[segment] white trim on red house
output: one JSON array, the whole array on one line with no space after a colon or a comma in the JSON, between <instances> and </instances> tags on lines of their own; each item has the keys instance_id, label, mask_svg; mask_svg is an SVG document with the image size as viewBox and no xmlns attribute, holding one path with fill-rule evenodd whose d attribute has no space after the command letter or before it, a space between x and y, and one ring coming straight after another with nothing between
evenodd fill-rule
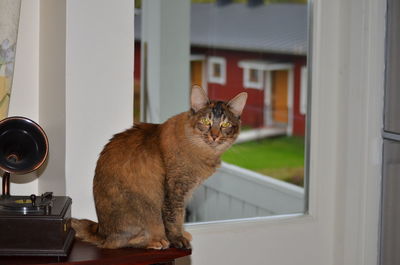
<instances>
[{"instance_id":1,"label":"white trim on red house","mask_svg":"<svg viewBox=\"0 0 400 265\"><path fill-rule=\"evenodd\" d=\"M213 83L215 83L223 85L226 83L226 59L222 57L209 56L207 62L207 68L208 78L208 82ZM214 76L213 69L213 64L219 64L220 66L220 75L218 76Z\"/></svg>"},{"instance_id":2,"label":"white trim on red house","mask_svg":"<svg viewBox=\"0 0 400 265\"><path fill-rule=\"evenodd\" d=\"M243 87L246 88L252 88L256 89L263 90L264 84L264 74L263 76L264 67L263 62L260 63L256 62L252 62L248 63L247 61L242 61L240 62L239 63L239 67L243 68ZM255 81L251 80L250 70L255 70L257 74L257 80Z\"/></svg>"},{"instance_id":3,"label":"white trim on red house","mask_svg":"<svg viewBox=\"0 0 400 265\"><path fill-rule=\"evenodd\" d=\"M199 54L191 54L190 57L190 61L205 61L206 57L205 55Z\"/></svg>"},{"instance_id":4,"label":"white trim on red house","mask_svg":"<svg viewBox=\"0 0 400 265\"><path fill-rule=\"evenodd\" d=\"M272 99L271 95L272 91L272 76L271 71L265 71L265 82L264 101L264 124L265 126L269 126L272 125L273 121L272 114L272 108L271 103L272 105Z\"/></svg>"},{"instance_id":5,"label":"white trim on red house","mask_svg":"<svg viewBox=\"0 0 400 265\"><path fill-rule=\"evenodd\" d=\"M263 71L259 69L249 68L244 68L244 72L243 85L245 88L251 88L263 90ZM257 75L257 79L256 81L252 81L251 78L251 73L250 75L251 70L255 70Z\"/></svg>"},{"instance_id":6,"label":"white trim on red house","mask_svg":"<svg viewBox=\"0 0 400 265\"><path fill-rule=\"evenodd\" d=\"M271 71L274 70L284 70L289 69L293 67L293 63L279 63L271 61L259 60L243 60L238 63L238 67L245 68L249 68L263 70Z\"/></svg>"},{"instance_id":7,"label":"white trim on red house","mask_svg":"<svg viewBox=\"0 0 400 265\"><path fill-rule=\"evenodd\" d=\"M287 130L287 134L288 136L292 136L293 132L294 112L293 108L294 98L294 71L293 67L290 67L288 70L288 93L287 97L288 115L288 122L286 130Z\"/></svg>"}]
</instances>

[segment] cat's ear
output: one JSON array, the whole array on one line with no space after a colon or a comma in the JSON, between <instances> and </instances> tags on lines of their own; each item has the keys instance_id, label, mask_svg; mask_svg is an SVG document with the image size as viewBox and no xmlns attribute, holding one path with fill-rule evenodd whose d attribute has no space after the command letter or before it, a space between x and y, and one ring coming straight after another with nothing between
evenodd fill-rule
<instances>
[{"instance_id":1,"label":"cat's ear","mask_svg":"<svg viewBox=\"0 0 400 265\"><path fill-rule=\"evenodd\" d=\"M243 110L247 100L248 95L246 92L242 92L229 101L228 104L230 110L235 116L239 117L241 114Z\"/></svg>"},{"instance_id":2,"label":"cat's ear","mask_svg":"<svg viewBox=\"0 0 400 265\"><path fill-rule=\"evenodd\" d=\"M191 107L194 112L196 112L205 107L209 102L209 100L207 96L205 91L199 86L198 85L194 85L193 87L192 85L191 96Z\"/></svg>"}]
</instances>

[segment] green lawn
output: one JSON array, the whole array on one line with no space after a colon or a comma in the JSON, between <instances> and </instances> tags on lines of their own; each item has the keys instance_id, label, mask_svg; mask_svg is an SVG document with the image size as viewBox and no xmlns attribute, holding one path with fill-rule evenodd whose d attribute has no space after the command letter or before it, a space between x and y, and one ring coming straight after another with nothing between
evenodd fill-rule
<instances>
[{"instance_id":1,"label":"green lawn","mask_svg":"<svg viewBox=\"0 0 400 265\"><path fill-rule=\"evenodd\" d=\"M233 145L222 157L223 161L270 176L302 186L303 185L304 171L304 137L276 137L262 140Z\"/></svg>"}]
</instances>

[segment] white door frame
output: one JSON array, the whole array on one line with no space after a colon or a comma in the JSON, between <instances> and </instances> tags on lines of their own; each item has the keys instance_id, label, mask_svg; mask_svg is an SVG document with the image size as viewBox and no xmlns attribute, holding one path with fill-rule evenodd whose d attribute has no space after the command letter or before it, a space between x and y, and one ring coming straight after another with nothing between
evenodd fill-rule
<instances>
[{"instance_id":1,"label":"white door frame","mask_svg":"<svg viewBox=\"0 0 400 265\"><path fill-rule=\"evenodd\" d=\"M294 66L291 64L283 64L279 67L277 67L272 64L271 66L267 68L264 72L265 78L264 77L265 82L264 95L264 123L266 126L273 125L274 121L272 115L272 71L283 70L287 70L288 74L287 78L288 80L287 95L288 121L286 129L286 134L290 136L293 134L293 121L294 115L293 111L294 99Z\"/></svg>"},{"instance_id":2,"label":"white door frame","mask_svg":"<svg viewBox=\"0 0 400 265\"><path fill-rule=\"evenodd\" d=\"M264 89L264 125L267 126L272 126L273 124L272 111L272 85L272 76L271 71L265 71L265 75L264 82L265 80Z\"/></svg>"}]
</instances>

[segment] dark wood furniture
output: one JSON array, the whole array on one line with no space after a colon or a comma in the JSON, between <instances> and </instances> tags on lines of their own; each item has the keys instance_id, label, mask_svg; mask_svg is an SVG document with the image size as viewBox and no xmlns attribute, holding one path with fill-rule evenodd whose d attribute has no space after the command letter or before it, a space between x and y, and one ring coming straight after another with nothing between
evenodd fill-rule
<instances>
[{"instance_id":1,"label":"dark wood furniture","mask_svg":"<svg viewBox=\"0 0 400 265\"><path fill-rule=\"evenodd\" d=\"M146 265L155 264L172 265L175 263L175 259L186 256L191 255L191 250L187 250L171 248L164 250L147 250L124 248L126 249L101 249L87 243L75 239L70 255L64 258L50 257L8 257L0 256L0 265L29 264L48 264L81 265Z\"/></svg>"}]
</instances>

